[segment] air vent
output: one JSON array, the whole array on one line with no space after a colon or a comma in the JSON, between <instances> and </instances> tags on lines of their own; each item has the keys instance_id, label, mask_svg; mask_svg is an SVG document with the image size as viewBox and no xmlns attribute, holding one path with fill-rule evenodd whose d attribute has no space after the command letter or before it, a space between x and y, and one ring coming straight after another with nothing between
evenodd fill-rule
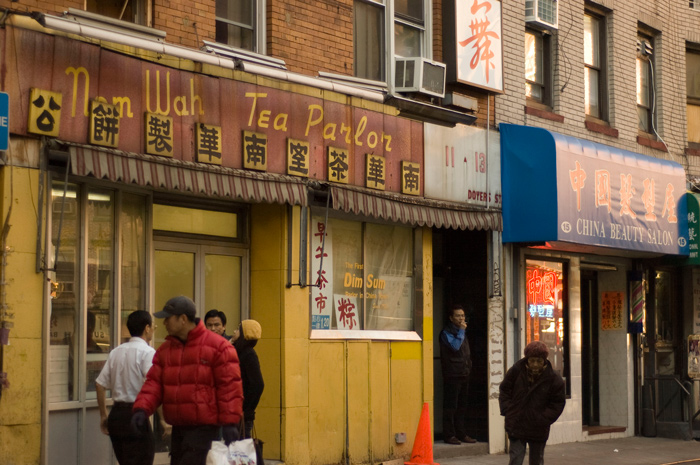
<instances>
[{"instance_id":1,"label":"air vent","mask_svg":"<svg viewBox=\"0 0 700 465\"><path fill-rule=\"evenodd\" d=\"M436 62L420 57L413 57L409 58L396 58L395 63L395 90L398 92L417 92L431 96L444 97L445 91L445 81L446 65L442 63Z\"/></svg>"},{"instance_id":2,"label":"air vent","mask_svg":"<svg viewBox=\"0 0 700 465\"><path fill-rule=\"evenodd\" d=\"M557 0L525 0L525 21L529 23L548 29L558 29L558 4Z\"/></svg>"}]
</instances>

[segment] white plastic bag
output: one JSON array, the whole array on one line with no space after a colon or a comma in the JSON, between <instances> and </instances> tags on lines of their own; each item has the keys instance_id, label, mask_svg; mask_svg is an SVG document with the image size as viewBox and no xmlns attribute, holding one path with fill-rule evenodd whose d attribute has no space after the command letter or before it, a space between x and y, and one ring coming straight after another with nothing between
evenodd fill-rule
<instances>
[{"instance_id":1,"label":"white plastic bag","mask_svg":"<svg viewBox=\"0 0 700 465\"><path fill-rule=\"evenodd\" d=\"M227 447L223 441L213 441L210 449L207 455L206 465L256 465L256 454L253 439L245 439L238 441L234 441Z\"/></svg>"},{"instance_id":2,"label":"white plastic bag","mask_svg":"<svg viewBox=\"0 0 700 465\"><path fill-rule=\"evenodd\" d=\"M232 442L228 447L229 453L229 465L256 465L256 454L254 442L252 438L251 438L241 440Z\"/></svg>"},{"instance_id":3,"label":"white plastic bag","mask_svg":"<svg viewBox=\"0 0 700 465\"><path fill-rule=\"evenodd\" d=\"M212 441L211 447L207 455L206 461L206 465L231 465L228 458L229 454L229 450L223 441Z\"/></svg>"}]
</instances>

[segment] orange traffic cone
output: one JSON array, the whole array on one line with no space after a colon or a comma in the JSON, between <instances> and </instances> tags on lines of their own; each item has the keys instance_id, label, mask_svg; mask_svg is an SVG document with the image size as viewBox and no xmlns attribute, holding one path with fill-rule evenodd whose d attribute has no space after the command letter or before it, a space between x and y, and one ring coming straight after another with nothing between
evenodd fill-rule
<instances>
[{"instance_id":1,"label":"orange traffic cone","mask_svg":"<svg viewBox=\"0 0 700 465\"><path fill-rule=\"evenodd\" d=\"M422 465L426 464L431 465L440 465L433 462L433 440L431 432L429 414L428 403L424 403L413 447L410 461L404 463L407 465Z\"/></svg>"}]
</instances>

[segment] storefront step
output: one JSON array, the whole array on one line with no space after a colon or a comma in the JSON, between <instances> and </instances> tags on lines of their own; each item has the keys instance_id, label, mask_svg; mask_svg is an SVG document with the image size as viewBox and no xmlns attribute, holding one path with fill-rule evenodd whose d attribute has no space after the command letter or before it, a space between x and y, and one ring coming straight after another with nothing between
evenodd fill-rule
<instances>
[{"instance_id":1,"label":"storefront step","mask_svg":"<svg viewBox=\"0 0 700 465\"><path fill-rule=\"evenodd\" d=\"M467 456L485 455L488 454L488 443L484 442L473 443L473 444L464 443L460 445L456 445L446 444L441 441L434 443L433 455L435 460Z\"/></svg>"}]
</instances>

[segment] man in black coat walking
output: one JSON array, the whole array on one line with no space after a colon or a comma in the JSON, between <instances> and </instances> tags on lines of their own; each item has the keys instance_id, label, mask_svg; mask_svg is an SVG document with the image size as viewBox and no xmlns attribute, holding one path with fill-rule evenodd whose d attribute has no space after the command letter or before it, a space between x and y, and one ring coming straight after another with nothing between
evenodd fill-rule
<instances>
[{"instance_id":1,"label":"man in black coat walking","mask_svg":"<svg viewBox=\"0 0 700 465\"><path fill-rule=\"evenodd\" d=\"M515 363L507 372L500 386L499 400L501 415L505 416L505 428L510 440L509 465L522 465L527 445L529 445L529 465L544 465L544 450L550 431L550 426L560 417L565 405L565 384L560 375L553 370L551 363L547 360L548 354L548 347L542 341L533 341L524 349L524 358Z\"/></svg>"}]
</instances>

